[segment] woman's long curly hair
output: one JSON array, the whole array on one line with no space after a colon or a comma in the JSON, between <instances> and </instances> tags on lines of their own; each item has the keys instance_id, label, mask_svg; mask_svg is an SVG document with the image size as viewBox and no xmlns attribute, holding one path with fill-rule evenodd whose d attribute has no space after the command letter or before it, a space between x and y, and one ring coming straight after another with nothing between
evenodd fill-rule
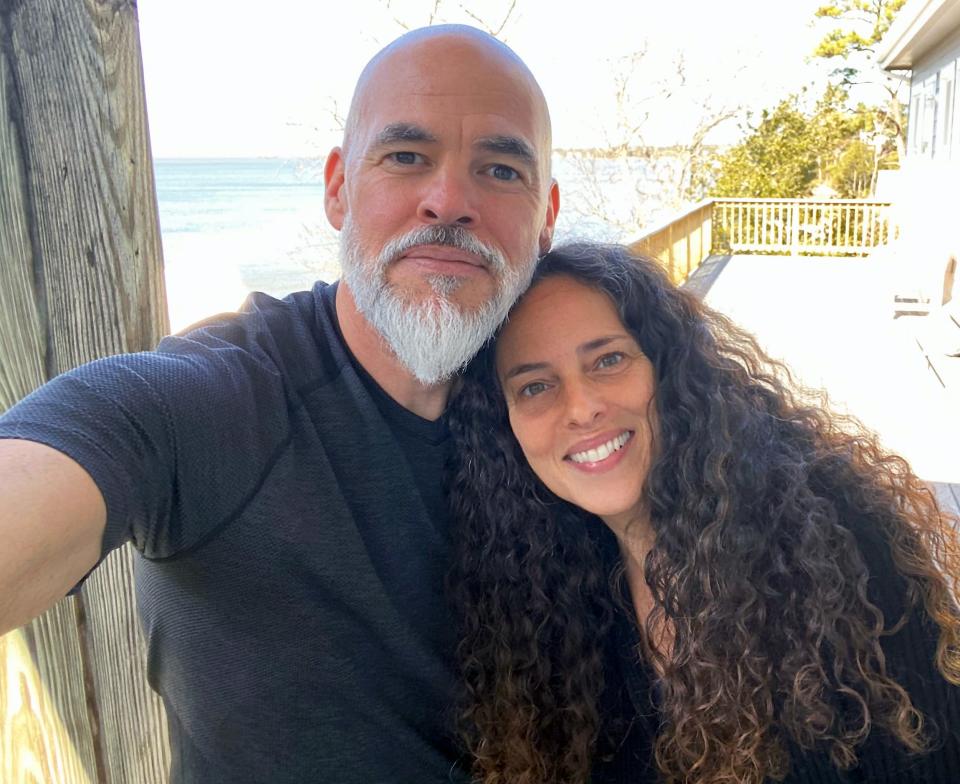
<instances>
[{"instance_id":1,"label":"woman's long curly hair","mask_svg":"<svg viewBox=\"0 0 960 784\"><path fill-rule=\"evenodd\" d=\"M880 639L895 624L867 596L868 568L851 528L856 520L878 533L902 576L904 614L919 600L940 629L935 664L949 682L960 683L960 629L955 602L960 564L957 535L927 487L855 421L834 415L793 392L788 371L765 355L752 337L669 281L659 266L620 247L579 244L555 250L541 260L533 284L549 276L566 275L607 294L655 370L657 431L645 490L655 541L643 567L655 602L642 635L649 639L667 623L675 637L668 651L646 650L659 673L661 730L655 742L655 762L667 782L755 783L787 775L790 745L827 751L840 769L856 763L858 746L875 726L884 727L910 751L925 749L924 722L904 688L888 675ZM482 784L587 782L600 735L605 642L611 634L616 603L601 538L612 536L598 520L553 496L530 470L512 433L489 346L468 369L449 415L456 448L449 481L458 550L448 583L462 628L458 652L465 686L462 731Z\"/></svg>"}]
</instances>

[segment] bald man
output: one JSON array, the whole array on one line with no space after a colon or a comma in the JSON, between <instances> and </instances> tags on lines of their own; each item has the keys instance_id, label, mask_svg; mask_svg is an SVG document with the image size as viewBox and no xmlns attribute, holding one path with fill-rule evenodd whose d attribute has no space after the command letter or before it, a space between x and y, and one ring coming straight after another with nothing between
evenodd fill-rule
<instances>
[{"instance_id":1,"label":"bald man","mask_svg":"<svg viewBox=\"0 0 960 784\"><path fill-rule=\"evenodd\" d=\"M436 27L409 33L375 56L358 81L341 147L332 150L325 167L326 214L341 234L342 280L277 300L255 293L236 316L222 316L162 342L155 352L107 358L62 375L12 409L0 421L0 632L21 625L76 587L110 550L130 540L138 551L137 598L147 639L151 682L168 707L173 782L357 782L442 782L470 780L455 736L454 626L442 594L450 541L441 481L448 440L443 414L453 377L486 339L527 284L538 256L550 246L558 204L558 188L550 177L550 124L542 93L527 68L507 47L469 27Z\"/></svg>"}]
</instances>

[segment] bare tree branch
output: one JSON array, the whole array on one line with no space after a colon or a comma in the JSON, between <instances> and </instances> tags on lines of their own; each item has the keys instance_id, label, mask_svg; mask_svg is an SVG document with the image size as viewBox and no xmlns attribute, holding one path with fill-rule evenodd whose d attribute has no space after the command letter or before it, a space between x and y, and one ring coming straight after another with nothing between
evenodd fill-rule
<instances>
[{"instance_id":1,"label":"bare tree branch","mask_svg":"<svg viewBox=\"0 0 960 784\"><path fill-rule=\"evenodd\" d=\"M337 100L330 98L330 105L325 111L331 118L333 120L334 126L337 130L341 131L345 130L346 118L341 112Z\"/></svg>"},{"instance_id":2,"label":"bare tree branch","mask_svg":"<svg viewBox=\"0 0 960 784\"><path fill-rule=\"evenodd\" d=\"M380 0L380 2L390 14L392 21L404 30L408 31L411 29L409 25L390 11L390 0Z\"/></svg>"},{"instance_id":3,"label":"bare tree branch","mask_svg":"<svg viewBox=\"0 0 960 784\"><path fill-rule=\"evenodd\" d=\"M475 21L489 34L498 38L510 19L516 7L516 0L512 0L503 18L498 26L494 28L485 20L477 15L461 2L458 7L468 16Z\"/></svg>"},{"instance_id":4,"label":"bare tree branch","mask_svg":"<svg viewBox=\"0 0 960 784\"><path fill-rule=\"evenodd\" d=\"M614 111L612 121L600 129L605 147L570 152L565 156L574 173L577 190L568 192L566 211L583 219L582 228L607 240L628 241L661 213L679 208L683 203L699 199L711 180L710 163L713 153L707 139L719 126L742 115L742 106L713 106L709 79L691 77L684 58L678 57L664 77L652 83L639 78L646 51L646 47L612 62L610 81ZM655 106L658 110L667 100L688 102L696 112L696 123L686 140L667 149L653 148L646 143L644 132Z\"/></svg>"},{"instance_id":5,"label":"bare tree branch","mask_svg":"<svg viewBox=\"0 0 960 784\"><path fill-rule=\"evenodd\" d=\"M516 5L516 0L512 0L508 9L501 23L497 29L492 34L498 37L506 25L513 13L515 9Z\"/></svg>"},{"instance_id":6,"label":"bare tree branch","mask_svg":"<svg viewBox=\"0 0 960 784\"><path fill-rule=\"evenodd\" d=\"M675 61L676 72L679 78L680 87L685 87L687 83L685 59L683 53L680 53Z\"/></svg>"}]
</instances>

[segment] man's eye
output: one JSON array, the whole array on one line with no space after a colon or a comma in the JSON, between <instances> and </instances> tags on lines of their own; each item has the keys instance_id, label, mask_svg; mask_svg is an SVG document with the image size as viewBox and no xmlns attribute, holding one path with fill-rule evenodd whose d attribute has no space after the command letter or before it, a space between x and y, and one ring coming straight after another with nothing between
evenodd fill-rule
<instances>
[{"instance_id":1,"label":"man's eye","mask_svg":"<svg viewBox=\"0 0 960 784\"><path fill-rule=\"evenodd\" d=\"M504 181L512 181L520 178L520 175L518 171L509 166L501 164L494 164L487 169L488 173L496 179Z\"/></svg>"},{"instance_id":2,"label":"man's eye","mask_svg":"<svg viewBox=\"0 0 960 784\"><path fill-rule=\"evenodd\" d=\"M605 354L598 359L595 366L600 369L613 367L621 363L624 357L624 355L620 352L610 352L612 353Z\"/></svg>"},{"instance_id":3,"label":"man's eye","mask_svg":"<svg viewBox=\"0 0 960 784\"><path fill-rule=\"evenodd\" d=\"M519 390L519 394L523 397L535 397L548 389L547 385L542 382L532 382L525 385Z\"/></svg>"},{"instance_id":4,"label":"man's eye","mask_svg":"<svg viewBox=\"0 0 960 784\"><path fill-rule=\"evenodd\" d=\"M403 165L413 165L420 162L421 156L417 153L406 151L401 151L397 152L391 153L387 157L394 162Z\"/></svg>"}]
</instances>

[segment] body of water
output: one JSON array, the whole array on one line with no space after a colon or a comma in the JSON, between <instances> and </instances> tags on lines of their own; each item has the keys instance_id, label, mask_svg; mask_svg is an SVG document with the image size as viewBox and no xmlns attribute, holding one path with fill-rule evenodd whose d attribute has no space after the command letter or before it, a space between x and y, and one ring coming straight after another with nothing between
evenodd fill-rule
<instances>
[{"instance_id":1,"label":"body of water","mask_svg":"<svg viewBox=\"0 0 960 784\"><path fill-rule=\"evenodd\" d=\"M317 279L332 280L339 276L336 233L327 224L323 204L322 161L289 159L156 159L155 172L172 329L177 330L218 311L236 309L249 291L260 290L277 297L310 287ZM561 212L557 230L557 242L573 237L613 241L627 241L625 226L643 225L658 217L660 174L644 161L627 163L605 160L578 161L557 157L554 174L561 185Z\"/></svg>"},{"instance_id":2,"label":"body of water","mask_svg":"<svg viewBox=\"0 0 960 784\"><path fill-rule=\"evenodd\" d=\"M260 290L277 296L308 287L319 277L337 277L336 247L327 248L333 234L326 229L322 181L314 161L269 159L157 159L154 166L172 326L176 330L215 311L235 309L250 290Z\"/></svg>"}]
</instances>

